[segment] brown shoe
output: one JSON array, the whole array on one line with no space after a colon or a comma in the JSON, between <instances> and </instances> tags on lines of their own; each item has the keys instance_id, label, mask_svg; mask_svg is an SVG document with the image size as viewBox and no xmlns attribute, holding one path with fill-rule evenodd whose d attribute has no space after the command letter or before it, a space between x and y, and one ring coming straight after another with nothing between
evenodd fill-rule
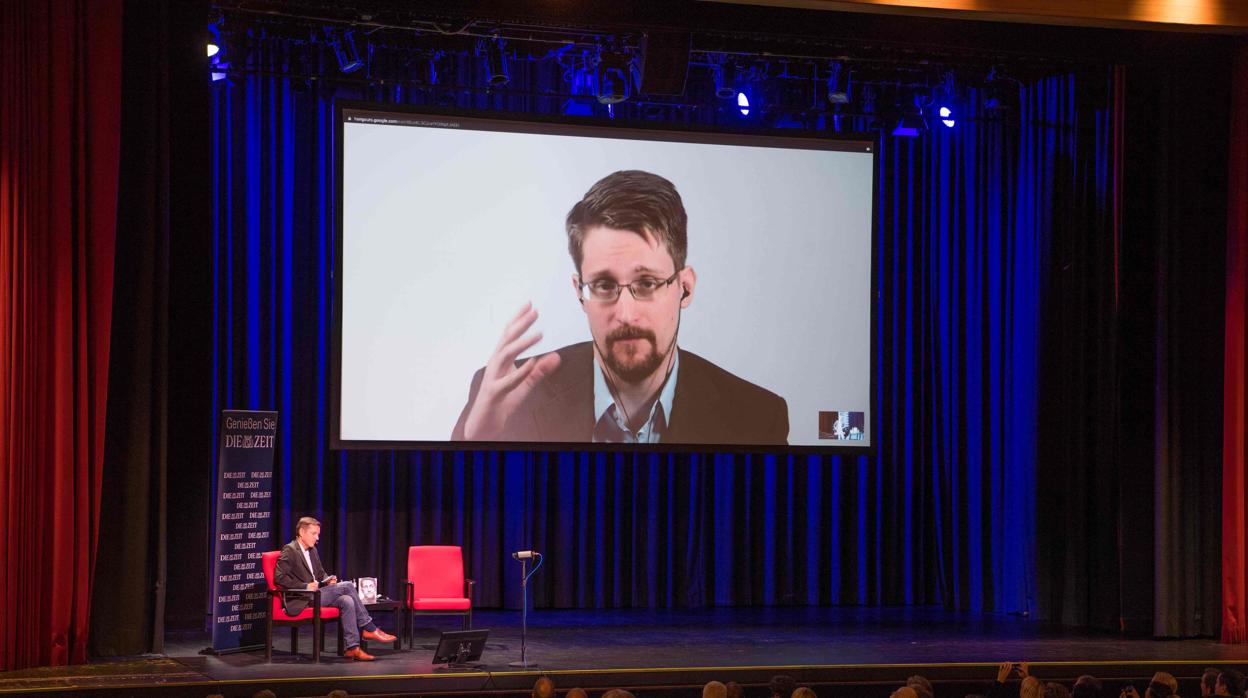
<instances>
[{"instance_id":1,"label":"brown shoe","mask_svg":"<svg viewBox=\"0 0 1248 698\"><path fill-rule=\"evenodd\" d=\"M348 649L344 654L344 656L356 661L373 661L375 657L367 653L358 646Z\"/></svg>"},{"instance_id":2,"label":"brown shoe","mask_svg":"<svg viewBox=\"0 0 1248 698\"><path fill-rule=\"evenodd\" d=\"M396 637L387 633L384 630L378 629L374 631L366 630L362 631L362 636L366 639L386 643L392 643L397 639Z\"/></svg>"}]
</instances>

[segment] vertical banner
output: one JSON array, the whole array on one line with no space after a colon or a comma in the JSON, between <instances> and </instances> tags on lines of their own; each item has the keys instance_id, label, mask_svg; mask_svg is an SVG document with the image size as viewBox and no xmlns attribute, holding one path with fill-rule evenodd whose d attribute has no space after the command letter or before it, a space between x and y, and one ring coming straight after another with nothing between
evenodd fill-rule
<instances>
[{"instance_id":1,"label":"vertical banner","mask_svg":"<svg viewBox=\"0 0 1248 698\"><path fill-rule=\"evenodd\" d=\"M272 481L277 412L226 410L222 412L220 432L213 567L213 600L212 649L219 653L260 647L264 645L267 589L261 562L262 553L272 549Z\"/></svg>"}]
</instances>

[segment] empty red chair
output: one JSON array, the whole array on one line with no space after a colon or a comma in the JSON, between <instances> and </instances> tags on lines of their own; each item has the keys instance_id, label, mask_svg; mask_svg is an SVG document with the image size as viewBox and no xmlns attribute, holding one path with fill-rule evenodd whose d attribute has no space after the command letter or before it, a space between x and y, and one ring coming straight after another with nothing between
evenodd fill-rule
<instances>
[{"instance_id":1,"label":"empty red chair","mask_svg":"<svg viewBox=\"0 0 1248 698\"><path fill-rule=\"evenodd\" d=\"M262 558L262 566L269 593L269 603L265 605L267 610L266 641L266 661L272 661L273 633L274 624L291 626L291 646L293 655L298 653L298 632L299 626L313 623L313 661L319 661L320 653L324 643L324 621L337 621L339 617L339 610L334 607L321 608L320 591L296 590L287 590L277 586L274 580L276 563L280 555L280 551L264 552ZM282 597L283 593L302 593L310 596L312 603L300 613L296 615L287 614L284 608ZM340 655L345 649L343 645L343 629L338 621L338 646Z\"/></svg>"},{"instance_id":2,"label":"empty red chair","mask_svg":"<svg viewBox=\"0 0 1248 698\"><path fill-rule=\"evenodd\" d=\"M463 628L469 630L472 626L472 591L475 581L465 578L462 547L458 546L410 546L407 564L407 578L401 581L405 591L405 609L407 613L407 625L410 647L414 636L412 619L414 615L463 615Z\"/></svg>"}]
</instances>

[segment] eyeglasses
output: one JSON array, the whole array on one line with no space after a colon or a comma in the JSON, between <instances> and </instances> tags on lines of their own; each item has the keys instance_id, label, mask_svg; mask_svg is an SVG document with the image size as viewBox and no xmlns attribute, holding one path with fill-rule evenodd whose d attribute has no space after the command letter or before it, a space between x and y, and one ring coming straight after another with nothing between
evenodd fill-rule
<instances>
[{"instance_id":1,"label":"eyeglasses","mask_svg":"<svg viewBox=\"0 0 1248 698\"><path fill-rule=\"evenodd\" d=\"M628 288L633 298L639 301L650 301L660 289L672 283L678 277L680 269L666 279L659 279L652 277L644 276L626 284L621 284L615 281L607 279L602 279L591 282L579 282L581 300L592 300L606 303L615 302L620 296L624 288Z\"/></svg>"}]
</instances>

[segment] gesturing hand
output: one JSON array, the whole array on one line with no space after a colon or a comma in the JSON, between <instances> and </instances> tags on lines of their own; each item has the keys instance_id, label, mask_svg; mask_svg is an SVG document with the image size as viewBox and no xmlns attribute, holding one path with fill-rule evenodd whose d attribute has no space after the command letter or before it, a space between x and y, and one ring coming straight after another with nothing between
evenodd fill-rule
<instances>
[{"instance_id":1,"label":"gesturing hand","mask_svg":"<svg viewBox=\"0 0 1248 698\"><path fill-rule=\"evenodd\" d=\"M1007 661L999 665L997 676L997 683L1005 683L1012 672L1014 667L1013 663Z\"/></svg>"},{"instance_id":2,"label":"gesturing hand","mask_svg":"<svg viewBox=\"0 0 1248 698\"><path fill-rule=\"evenodd\" d=\"M518 355L536 344L542 337L541 332L525 335L537 319L538 313L529 303L508 323L493 354L486 365L476 397L464 422L464 438L468 440L492 440L498 438L507 421L519 405L542 380L558 367L561 357L553 353L538 357L532 357L517 366L515 362Z\"/></svg>"}]
</instances>

